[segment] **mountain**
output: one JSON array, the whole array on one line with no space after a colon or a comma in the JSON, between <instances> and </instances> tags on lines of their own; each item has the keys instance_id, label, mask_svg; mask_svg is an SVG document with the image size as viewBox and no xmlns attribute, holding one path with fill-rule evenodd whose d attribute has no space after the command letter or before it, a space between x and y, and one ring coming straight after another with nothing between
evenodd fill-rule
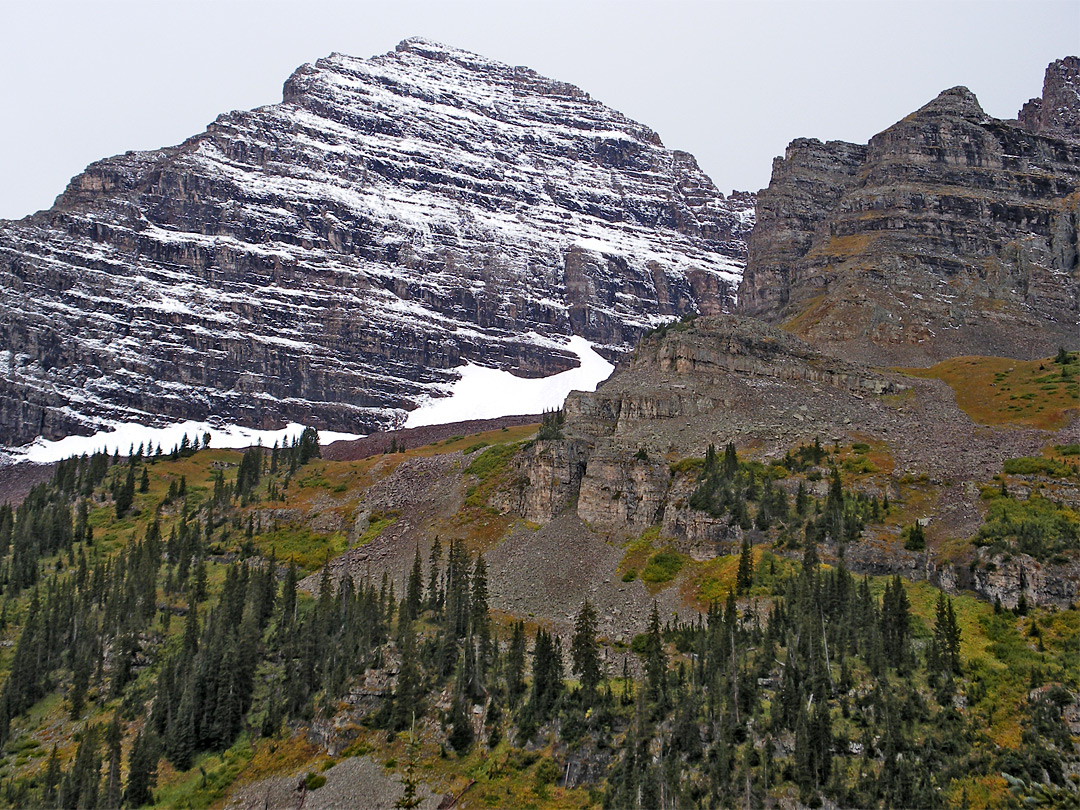
<instances>
[{"instance_id":1,"label":"mountain","mask_svg":"<svg viewBox=\"0 0 1080 810\"><path fill-rule=\"evenodd\" d=\"M1076 233L1080 212L1080 61L1071 56L1048 67L1043 100L1028 101L1016 122L988 117L970 90L954 87L862 145L798 138L774 164L771 185L759 194L757 226L750 241L748 265L740 292L739 311L778 324L828 350L881 363L923 365L962 353L1032 358L1052 353L1060 345L1076 347L1080 309L1080 244Z\"/></svg>"},{"instance_id":2,"label":"mountain","mask_svg":"<svg viewBox=\"0 0 1080 810\"><path fill-rule=\"evenodd\" d=\"M879 238L895 255L864 246L861 260L884 263L842 287L864 297L839 299L834 274L804 317L786 318L778 297L751 284L746 300L774 323L738 314L687 315L649 330L595 391L576 391L534 425L520 420L421 427L321 447L313 430L294 445L235 449L184 441L172 453L92 454L60 461L15 507L0 505L0 735L5 771L0 807L124 806L261 808L386 807L951 807L1076 806L1080 751L1080 351L1040 357L955 356L925 369L881 366L886 350L907 359L995 343L1008 317L1040 324L1043 310L1016 295L997 309L975 309L956 337L930 336L924 345L873 341L889 334L824 333L814 305L858 315L863 301L907 317L936 271L953 266L958 289L1007 229L1002 223L931 212L921 221L898 206ZM989 211L1012 210L1017 192L991 166L981 193L974 186L983 125L1067 163L1071 140L1029 132L1065 119L974 124L973 96L951 90L894 133L888 168L867 147L799 141L768 194L770 230L752 238L750 267L771 254L795 308L808 283L783 256L806 257L869 183L869 167L909 180L923 163ZM1033 354L1049 340L1043 331L1015 336L1005 348ZM934 136L952 132L944 167L926 157ZM0 486L27 483L22 465L0 468ZM916 222L925 231L921 266L908 254ZM958 159L955 127L962 118L972 158ZM904 183L880 181L881 200L900 200ZM183 193L203 201L217 199L192 186Z\"/></svg>"},{"instance_id":3,"label":"mountain","mask_svg":"<svg viewBox=\"0 0 1080 810\"><path fill-rule=\"evenodd\" d=\"M541 525L567 514L622 536L657 530L675 551L702 560L737 552L743 539L782 548L792 544L733 512L733 482L719 505L704 498L701 460L709 446L731 442L764 464L756 473L791 489L792 456L821 441L833 454L833 467L860 496L902 504L903 520L870 521L854 543L834 536L821 552L863 573L896 573L946 588L974 590L989 601L1069 606L1080 596L1080 547L1069 538L1056 554L1045 543L1078 536L1075 519L1046 530L1043 539L1025 510L1074 515L1080 500L1075 460L1080 394L1076 353L1058 349L1078 346L1078 203L1080 199L1080 130L1068 110L1080 110L1074 87L1079 60L1069 58L1049 66L1042 105L1028 103L1019 123L990 119L966 88L953 88L870 141L869 146L799 139L774 164L772 183L758 195L758 216L736 314L687 319L658 327L592 392L573 392L566 400L562 424L523 453L517 464L519 487L504 506ZM915 555L903 535L913 521L926 521L928 541ZM825 496L827 468L820 468L808 491ZM1004 525L1015 536L1010 544L984 542ZM995 528L987 528L990 515L1016 511ZM1015 506L1010 491L1033 502Z\"/></svg>"},{"instance_id":4,"label":"mountain","mask_svg":"<svg viewBox=\"0 0 1080 810\"><path fill-rule=\"evenodd\" d=\"M95 431L104 422L215 418L252 427L278 427L287 420L361 434L398 425L423 398L445 393L458 368L471 361L534 377L564 371L578 362L566 341L572 334L592 341L609 357L630 347L646 327L689 310L716 313L732 307L754 218L754 196L720 194L690 154L666 149L657 134L594 100L575 86L420 39L408 39L389 54L365 60L337 54L300 68L285 82L282 103L221 116L202 133L175 147L121 155L94 163L72 181L51 209L0 227L0 444Z\"/></svg>"}]
</instances>

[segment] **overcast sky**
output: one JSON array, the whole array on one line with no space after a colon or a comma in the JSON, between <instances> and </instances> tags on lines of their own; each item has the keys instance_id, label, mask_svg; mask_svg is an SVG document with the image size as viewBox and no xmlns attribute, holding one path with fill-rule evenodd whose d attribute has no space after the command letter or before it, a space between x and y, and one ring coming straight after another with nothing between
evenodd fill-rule
<instances>
[{"instance_id":1,"label":"overcast sky","mask_svg":"<svg viewBox=\"0 0 1080 810\"><path fill-rule=\"evenodd\" d=\"M767 186L772 161L795 136L863 142L951 86L968 85L990 115L1012 118L1025 100L1040 93L1046 63L1080 49L1080 2L1073 0L998 2L939 0L932 2L609 2L476 2L395 0L335 2L190 1L64 2L0 0L0 101L0 217L17 218L50 205L70 178L93 160L130 150L172 145L203 130L219 113L279 102L282 83L297 66L335 51L366 57L392 50L400 40L416 34L576 84L595 98L656 130L667 146L692 152L722 191Z\"/></svg>"}]
</instances>

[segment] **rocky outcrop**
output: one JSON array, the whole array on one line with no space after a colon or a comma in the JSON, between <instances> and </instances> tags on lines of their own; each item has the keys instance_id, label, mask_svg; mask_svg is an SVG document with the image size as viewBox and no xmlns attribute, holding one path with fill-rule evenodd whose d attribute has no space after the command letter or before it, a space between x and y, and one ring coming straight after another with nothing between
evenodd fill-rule
<instances>
[{"instance_id":1,"label":"rocky outcrop","mask_svg":"<svg viewBox=\"0 0 1080 810\"><path fill-rule=\"evenodd\" d=\"M749 250L754 257L754 274L744 278L739 291L739 311L772 320L771 314L786 311L792 287L799 289L803 282L797 274L799 260L809 252L817 232L828 227L828 219L843 195L855 182L855 178L866 157L866 146L838 141L821 142L815 139L797 139L787 147L784 157L774 159L769 187L759 192L757 199L757 218L763 224L750 235Z\"/></svg>"},{"instance_id":2,"label":"rocky outcrop","mask_svg":"<svg viewBox=\"0 0 1080 810\"><path fill-rule=\"evenodd\" d=\"M517 485L508 496L511 500L497 502L496 506L508 511L513 510L528 520L539 523L545 523L574 505L580 488L590 450L589 443L582 441L537 440L518 458Z\"/></svg>"},{"instance_id":3,"label":"rocky outcrop","mask_svg":"<svg viewBox=\"0 0 1080 810\"><path fill-rule=\"evenodd\" d=\"M1048 444L1071 441L1076 424L1055 435L1046 431L991 428L975 424L957 407L951 389L938 382L871 369L821 352L789 333L755 320L736 316L703 317L663 327L645 339L593 393L573 392L565 403L564 439L537 441L518 458L517 487L500 509L513 509L537 524L571 516L610 536L635 537L650 529L676 550L698 560L737 552L746 535L756 544L767 540L757 528L743 529L727 515L717 518L688 506L699 481L698 462L709 444L719 447L731 441L753 459L778 459L801 443L881 442L888 452L884 465L856 485L867 496L920 504L918 518L928 520L934 538L972 538L984 521L985 509L978 484L991 480L1007 459L1036 454ZM913 580L929 580L951 592L966 590L1013 608L1023 591L1028 604L1064 607L1077 601L1080 576L1074 558L1041 563L1023 555L987 557L988 551L958 552L955 542L918 552L904 549L899 527L876 525L845 549L847 568L859 574L899 574ZM805 484L812 497L826 498L830 470L820 467ZM1027 489L1014 479L1009 486L1015 498L1026 498L1034 486L1051 482L1033 480ZM1054 481L1053 491L1068 504L1075 500L1075 490ZM800 478L788 478L775 483L794 498ZM836 563L840 550L829 543L820 549L823 559Z\"/></svg>"},{"instance_id":4,"label":"rocky outcrop","mask_svg":"<svg viewBox=\"0 0 1080 810\"><path fill-rule=\"evenodd\" d=\"M573 392L564 403L566 440L537 442L524 454L519 472L520 502L516 507L527 519L542 523L569 508L587 521L637 531L660 522L671 536L685 538L689 554L732 539L729 528L690 514L684 508L697 476L672 472L670 460L703 454L707 445L736 439L765 443L782 451L800 440L841 435L882 417L880 397L905 391L907 382L820 354L796 337L757 321L733 316L702 317L658 330L619 363L614 374L593 393Z\"/></svg>"},{"instance_id":5,"label":"rocky outcrop","mask_svg":"<svg viewBox=\"0 0 1080 810\"><path fill-rule=\"evenodd\" d=\"M1000 602L1003 607L1010 609L1017 608L1022 594L1028 606L1052 606L1060 608L1067 608L1080 602L1080 562L1075 560L1065 564L1043 563L1025 554L988 554L982 553L977 564L970 569L971 588L989 602Z\"/></svg>"},{"instance_id":6,"label":"rocky outcrop","mask_svg":"<svg viewBox=\"0 0 1080 810\"><path fill-rule=\"evenodd\" d=\"M864 147L835 142L796 140L775 164L769 188L760 194L756 227L740 296L739 311L777 323L835 354L882 364L923 364L959 354L992 354L1032 358L1078 344L1080 261L1077 224L1080 219L1080 141L1067 136L1070 105L1054 101L1053 126L1031 112L1024 127L987 117L972 92L957 86L876 136ZM1072 84L1047 77L1050 98L1066 98ZM1071 75L1073 57L1051 66L1051 74Z\"/></svg>"},{"instance_id":7,"label":"rocky outcrop","mask_svg":"<svg viewBox=\"0 0 1080 810\"><path fill-rule=\"evenodd\" d=\"M644 339L633 353L620 362L614 374L593 393L573 392L564 404L570 429L594 436L609 436L625 447L677 447L701 451L712 440L706 437L757 433L778 436L783 423L789 435L801 435L814 429L827 434L847 416L849 422L865 409L864 397L905 390L905 382L823 354L794 336L754 320L730 315L675 325ZM670 431L677 424L677 436Z\"/></svg>"},{"instance_id":8,"label":"rocky outcrop","mask_svg":"<svg viewBox=\"0 0 1080 810\"><path fill-rule=\"evenodd\" d=\"M1018 115L1019 124L1030 132L1072 138L1080 137L1080 57L1070 56L1049 64L1045 74L1042 96L1030 100L1023 106Z\"/></svg>"},{"instance_id":9,"label":"rocky outcrop","mask_svg":"<svg viewBox=\"0 0 1080 810\"><path fill-rule=\"evenodd\" d=\"M693 310L716 313L731 307L754 219L752 195L721 195L690 154L665 149L656 133L595 101L577 87L425 40L409 39L391 53L366 60L336 54L300 68L285 83L282 103L221 116L202 133L175 147L102 159L74 178L51 210L0 227L0 445L91 430L106 419L156 420L213 417L257 427L277 426L286 419L362 434L398 425L423 396L443 393L458 367L471 360L529 376L547 376L577 363L561 345L570 333L586 337L613 357L659 320Z\"/></svg>"}]
</instances>

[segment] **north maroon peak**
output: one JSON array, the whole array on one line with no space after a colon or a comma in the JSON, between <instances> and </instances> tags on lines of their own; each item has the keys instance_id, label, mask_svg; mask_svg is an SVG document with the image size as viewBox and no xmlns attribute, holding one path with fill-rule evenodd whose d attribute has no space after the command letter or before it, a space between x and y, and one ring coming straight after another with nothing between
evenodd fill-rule
<instances>
[{"instance_id":1,"label":"north maroon peak","mask_svg":"<svg viewBox=\"0 0 1080 810\"><path fill-rule=\"evenodd\" d=\"M255 427L278 427L288 419L356 433L397 425L424 396L444 393L457 368L470 360L532 376L552 374L577 363L564 340L574 333L612 357L659 320L693 310L716 314L732 306L754 220L753 195L723 196L688 153L667 150L654 131L606 107L575 86L423 39L407 39L394 51L367 60L336 54L297 69L284 84L282 103L221 115L203 132L174 147L125 154L95 162L71 181L52 209L0 226L0 445L93 430L104 420L148 421L214 417Z\"/></svg>"},{"instance_id":2,"label":"north maroon peak","mask_svg":"<svg viewBox=\"0 0 1080 810\"><path fill-rule=\"evenodd\" d=\"M956 86L872 138L867 146L800 139L792 142L784 158L774 162L771 186L760 193L739 304L741 312L780 323L819 347L838 354L887 365L919 365L959 354L987 354L1034 358L1077 343L1080 195L1080 143L988 117L969 89Z\"/></svg>"},{"instance_id":3,"label":"north maroon peak","mask_svg":"<svg viewBox=\"0 0 1080 810\"><path fill-rule=\"evenodd\" d=\"M1018 115L1020 126L1032 132L1075 138L1080 137L1080 58L1072 55L1049 64L1045 73L1042 96L1030 100L1023 106Z\"/></svg>"}]
</instances>

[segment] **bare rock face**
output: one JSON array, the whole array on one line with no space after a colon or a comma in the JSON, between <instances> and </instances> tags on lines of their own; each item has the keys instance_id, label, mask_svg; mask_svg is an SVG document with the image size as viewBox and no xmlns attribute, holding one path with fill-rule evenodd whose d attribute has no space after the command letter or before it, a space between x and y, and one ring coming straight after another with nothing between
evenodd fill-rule
<instances>
[{"instance_id":1,"label":"bare rock face","mask_svg":"<svg viewBox=\"0 0 1080 810\"><path fill-rule=\"evenodd\" d=\"M1080 136L1080 57L1070 56L1051 63L1046 70L1042 96L1028 101L1019 112L1018 119L1021 126L1031 132L1076 138Z\"/></svg>"},{"instance_id":2,"label":"bare rock face","mask_svg":"<svg viewBox=\"0 0 1080 810\"><path fill-rule=\"evenodd\" d=\"M880 364L926 364L957 354L991 354L1032 358L1052 353L1059 345L1078 346L1080 259L1077 226L1080 215L1080 142L1069 128L1075 57L1052 65L1046 84L1055 111L1049 118L1022 114L1023 125L989 118L967 88L955 87L870 140L866 147L836 142L794 140L783 159L776 160L769 188L761 193L738 310L780 324L819 347L839 355Z\"/></svg>"},{"instance_id":3,"label":"bare rock face","mask_svg":"<svg viewBox=\"0 0 1080 810\"><path fill-rule=\"evenodd\" d=\"M397 426L423 395L439 395L454 378L454 368L472 360L530 376L550 375L577 363L558 343L569 334L585 336L613 357L660 319L689 311L720 312L732 307L754 218L752 194L723 197L689 154L665 149L656 133L595 101L579 88L425 40L409 39L391 53L365 60L337 54L300 68L286 81L281 104L222 115L202 133L175 147L102 159L73 180L52 209L0 227L0 445L91 430L104 420L221 419L257 427L279 426L284 419L361 433Z\"/></svg>"},{"instance_id":4,"label":"bare rock face","mask_svg":"<svg viewBox=\"0 0 1080 810\"><path fill-rule=\"evenodd\" d=\"M580 489L590 449L586 442L538 440L528 450L519 466L518 472L519 488L510 496L517 498L513 502L497 504L503 509L516 511L528 520L539 523L545 523L574 504Z\"/></svg>"},{"instance_id":5,"label":"bare rock face","mask_svg":"<svg viewBox=\"0 0 1080 810\"><path fill-rule=\"evenodd\" d=\"M644 339L635 351L620 361L613 375L592 393L574 392L566 400L565 440L537 442L522 457L519 470L520 500L515 507L529 520L543 523L569 508L587 522L638 532L659 522L671 536L685 540L687 552L698 556L736 538L726 527L686 512L685 503L694 486L693 475L672 473L668 459L704 454L706 446L739 438L767 444L781 452L801 440L842 436L846 430L859 430L888 418L880 397L906 390L906 382L820 353L798 338L756 320L734 316L704 317L667 327Z\"/></svg>"},{"instance_id":6,"label":"bare rock face","mask_svg":"<svg viewBox=\"0 0 1080 810\"><path fill-rule=\"evenodd\" d=\"M754 257L755 275L744 279L739 291L739 310L771 320L770 314L785 311L791 292L790 270L811 248L815 232L826 227L830 215L847 189L851 186L866 157L866 146L838 141L821 142L815 139L797 139L788 146L784 157L774 159L770 186L759 192L757 199L757 218L763 224L750 235L749 247Z\"/></svg>"},{"instance_id":7,"label":"bare rock face","mask_svg":"<svg viewBox=\"0 0 1080 810\"><path fill-rule=\"evenodd\" d=\"M1062 564L1041 563L1025 554L987 554L971 572L973 589L989 602L1000 602L1003 607L1010 609L1016 608L1022 595L1028 605L1052 605L1059 608L1067 608L1076 603L1080 595L1080 562L1075 560Z\"/></svg>"}]
</instances>

